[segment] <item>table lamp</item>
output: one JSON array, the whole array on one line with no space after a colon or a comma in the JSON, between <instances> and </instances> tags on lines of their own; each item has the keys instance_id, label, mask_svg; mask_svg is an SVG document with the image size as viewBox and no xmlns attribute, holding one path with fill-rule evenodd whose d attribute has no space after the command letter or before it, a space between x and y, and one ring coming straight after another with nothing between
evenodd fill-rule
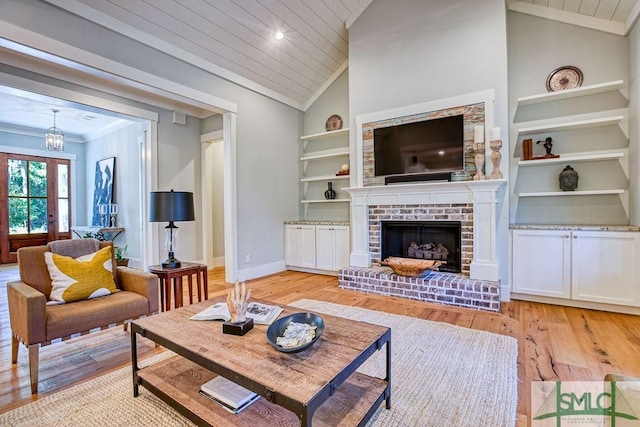
<instances>
[{"instance_id":1,"label":"table lamp","mask_svg":"<svg viewBox=\"0 0 640 427\"><path fill-rule=\"evenodd\" d=\"M172 189L171 191L166 191L150 192L150 205L149 222L170 222L165 228L166 236L165 244L168 251L168 258L162 264L162 268L177 268L181 267L181 262L175 258L174 253L178 228L174 223L178 221L195 221L194 210L193 193L189 192L176 192Z\"/></svg>"}]
</instances>

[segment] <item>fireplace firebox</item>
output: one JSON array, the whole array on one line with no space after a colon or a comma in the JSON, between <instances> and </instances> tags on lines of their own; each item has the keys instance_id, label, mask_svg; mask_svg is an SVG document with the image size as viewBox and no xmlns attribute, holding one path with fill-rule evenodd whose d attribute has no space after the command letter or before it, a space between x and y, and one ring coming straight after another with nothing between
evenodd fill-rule
<instances>
[{"instance_id":1,"label":"fireplace firebox","mask_svg":"<svg viewBox=\"0 0 640 427\"><path fill-rule=\"evenodd\" d=\"M446 261L446 264L440 267L440 271L455 273L461 273L461 222L457 221L381 221L381 260L391 256Z\"/></svg>"}]
</instances>

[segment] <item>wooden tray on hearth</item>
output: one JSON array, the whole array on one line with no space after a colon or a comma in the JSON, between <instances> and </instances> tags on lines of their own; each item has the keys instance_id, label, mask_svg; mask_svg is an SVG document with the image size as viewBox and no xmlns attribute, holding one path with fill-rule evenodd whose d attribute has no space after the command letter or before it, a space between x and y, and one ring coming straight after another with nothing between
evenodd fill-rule
<instances>
[{"instance_id":1,"label":"wooden tray on hearth","mask_svg":"<svg viewBox=\"0 0 640 427\"><path fill-rule=\"evenodd\" d=\"M423 274L427 270L433 270L437 271L441 265L446 264L446 261L436 260L429 260L398 257L389 257L379 263L380 264L391 268L396 274L404 276L417 277Z\"/></svg>"}]
</instances>

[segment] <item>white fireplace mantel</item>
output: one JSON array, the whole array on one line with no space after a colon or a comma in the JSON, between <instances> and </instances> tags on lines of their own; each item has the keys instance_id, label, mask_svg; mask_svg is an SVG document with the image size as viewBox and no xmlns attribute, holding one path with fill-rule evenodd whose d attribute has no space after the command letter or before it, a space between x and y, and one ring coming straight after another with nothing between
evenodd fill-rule
<instances>
[{"instance_id":1,"label":"white fireplace mantel","mask_svg":"<svg viewBox=\"0 0 640 427\"><path fill-rule=\"evenodd\" d=\"M371 263L371 255L369 251L369 205L400 205L468 203L473 205L473 256L470 268L470 279L499 281L499 263L496 250L498 229L497 220L498 204L503 198L501 192L506 186L506 180L481 180L483 181L431 182L344 188L351 195L351 232L352 242L350 264L357 267L369 267Z\"/></svg>"}]
</instances>

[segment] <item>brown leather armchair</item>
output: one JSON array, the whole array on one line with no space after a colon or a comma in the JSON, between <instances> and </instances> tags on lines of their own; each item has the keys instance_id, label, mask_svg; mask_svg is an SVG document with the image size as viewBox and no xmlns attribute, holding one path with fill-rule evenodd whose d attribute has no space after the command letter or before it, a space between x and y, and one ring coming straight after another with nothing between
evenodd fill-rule
<instances>
[{"instance_id":1,"label":"brown leather armchair","mask_svg":"<svg viewBox=\"0 0 640 427\"><path fill-rule=\"evenodd\" d=\"M91 239L77 239L66 241L52 242L48 245L22 248L17 251L20 276L20 281L7 283L8 304L12 334L12 363L17 363L18 350L20 342L28 348L31 388L32 393L37 393L38 377L39 348L58 339L67 339L76 334L84 334L95 328L103 329L112 326L122 324L134 319L158 312L158 283L156 275L126 267L113 268L114 279L119 292L96 298L55 305L47 305L51 288L51 280L43 253L51 251L51 246L58 244L67 249L72 249L73 258L93 252L89 249ZM113 242L94 242L96 248L101 248ZM112 266L117 266L112 254Z\"/></svg>"}]
</instances>

